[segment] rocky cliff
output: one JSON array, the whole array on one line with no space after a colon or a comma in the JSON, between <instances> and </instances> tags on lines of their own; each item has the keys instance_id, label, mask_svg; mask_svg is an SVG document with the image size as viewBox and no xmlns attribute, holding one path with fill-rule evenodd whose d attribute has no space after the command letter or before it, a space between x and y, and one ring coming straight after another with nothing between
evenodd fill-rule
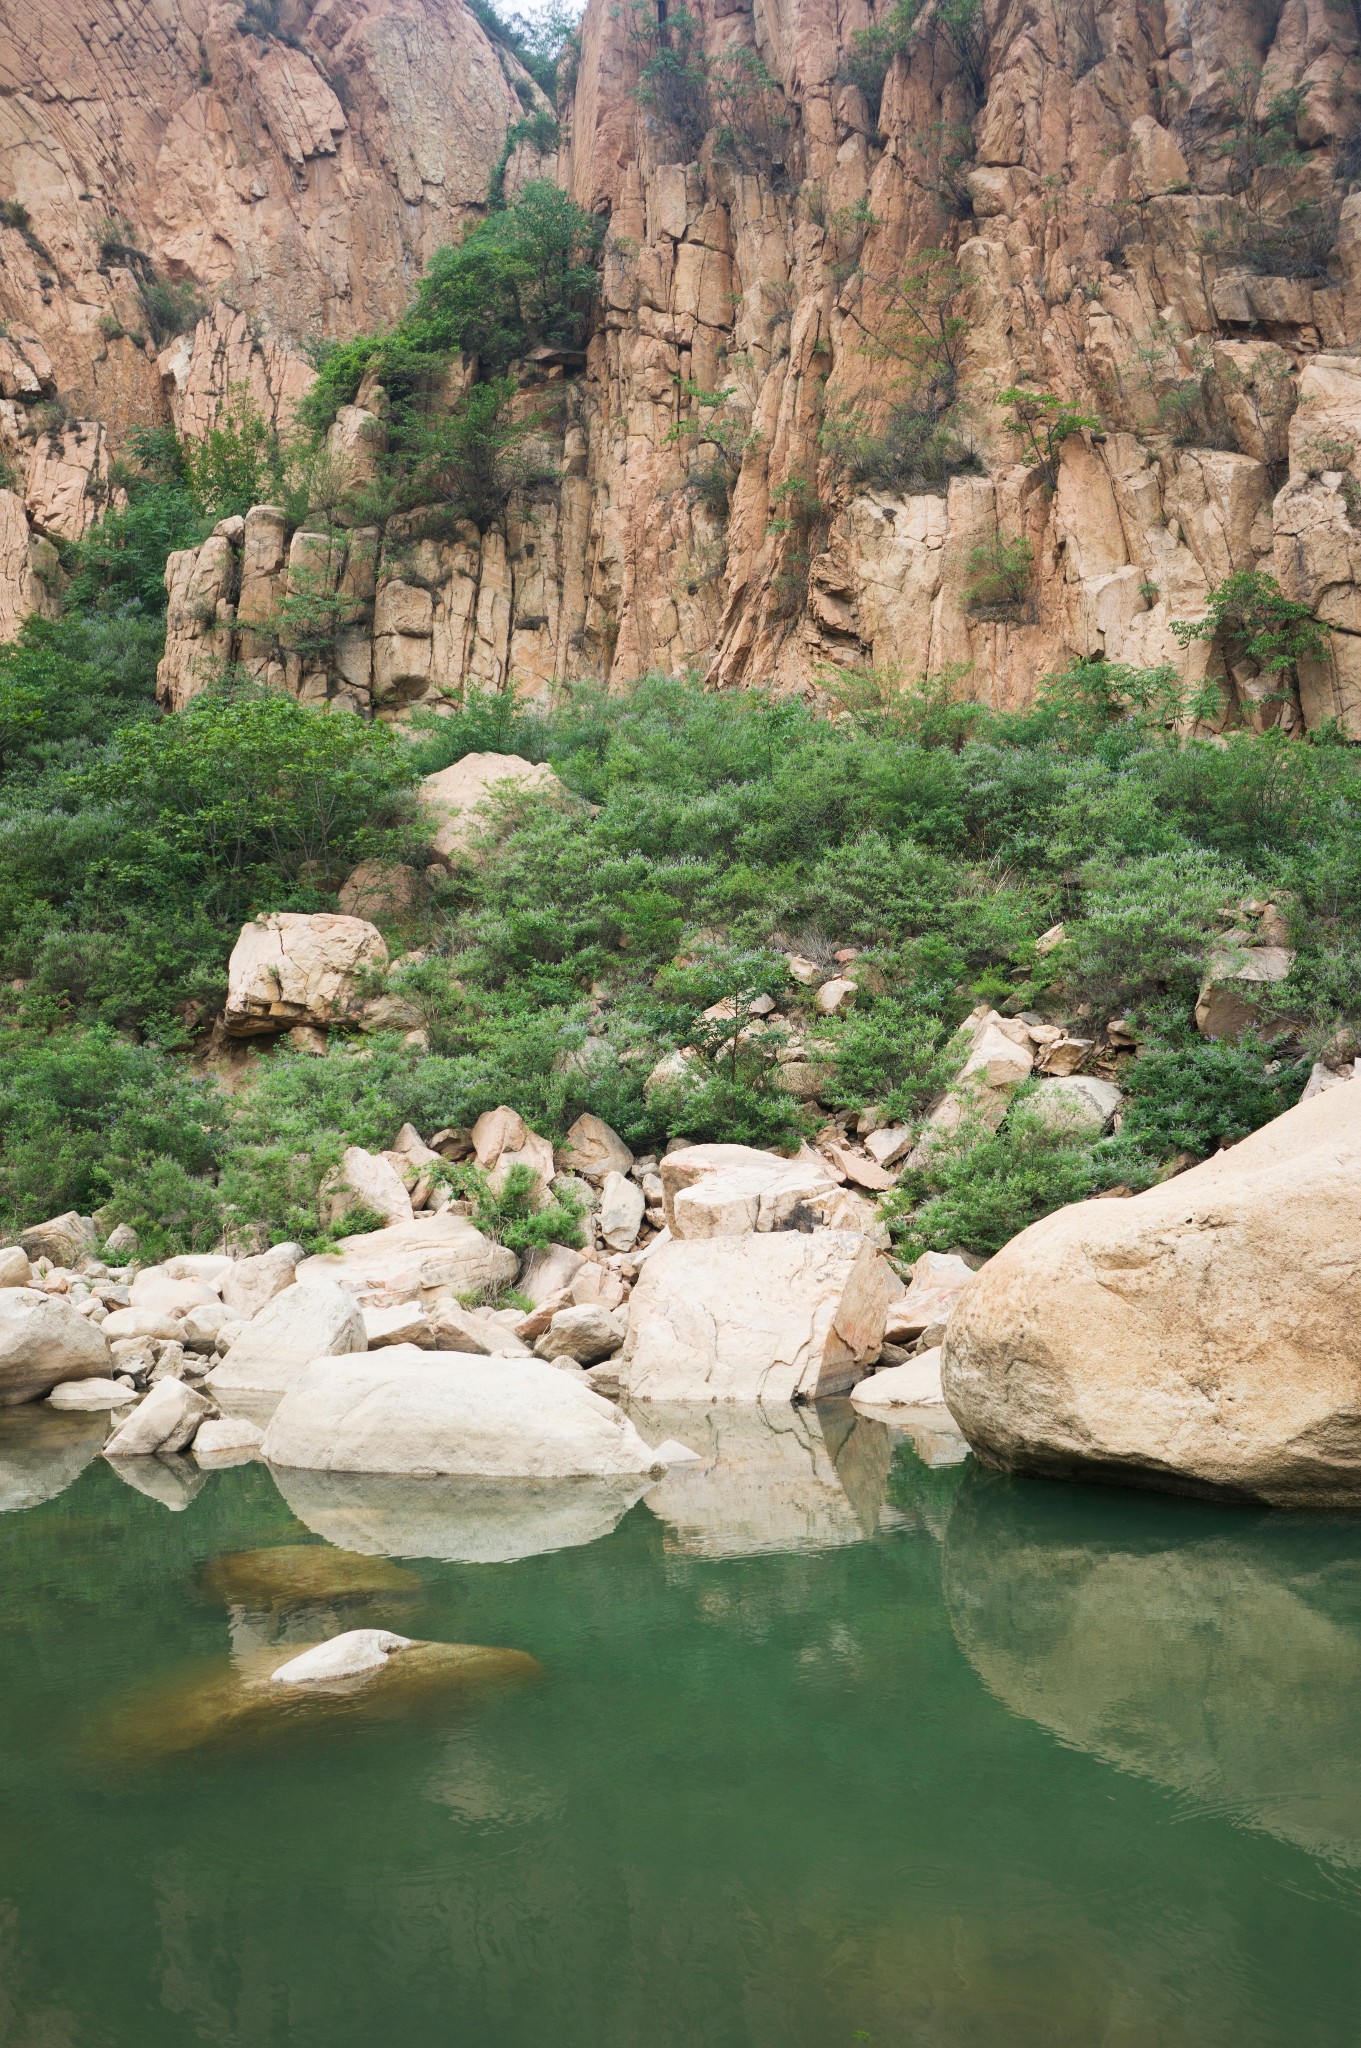
<instances>
[{"instance_id":1,"label":"rocky cliff","mask_svg":"<svg viewBox=\"0 0 1361 2048\"><path fill-rule=\"evenodd\" d=\"M390 321L404 308L422 264L481 210L510 126L543 97L510 51L487 34L460 0L212 0L58 0L40 9L0 0L0 452L9 489L0 492L0 630L42 602L56 564L44 540L77 538L107 502L109 462L131 427L171 422L185 433L205 432L229 386L246 384L267 416L278 420L310 378L303 345Z\"/></svg>"},{"instance_id":2,"label":"rocky cliff","mask_svg":"<svg viewBox=\"0 0 1361 2048\"><path fill-rule=\"evenodd\" d=\"M1353 8L1317 0L1220 0L1192 9L1106 0L940 0L871 13L860 0L699 0L692 13L590 0L564 105L560 180L608 226L595 326L585 361L540 362L526 375L524 401L544 413L558 480L519 495L501 526L416 544L406 531L291 535L264 509L172 563L165 699L182 703L215 658L244 658L312 697L392 711L482 685L696 666L716 684L814 688L839 668L883 680L937 673L996 705L1025 703L1040 676L1078 654L1215 672L1227 685L1228 716L1295 729L1336 715L1361 736L1361 199L1355 195L1361 40ZM302 25L298 46L243 37L225 22L201 61L189 26L156 30L166 69L123 87L117 133L159 133L126 168L110 154L100 99L10 97L2 119L36 103L23 193L68 181L62 234L30 210L75 278L85 214L144 206L154 260L224 298L212 317L157 361L124 340L99 368L57 370L111 424L168 383L177 419L193 431L249 349L254 380L278 408L300 371L271 336L344 329L395 310L423 253L449 233L514 112L512 66L453 5L409 11L331 0ZM1298 662L1288 684L1231 633L1185 648L1172 631L1237 570L1265 570L1330 627L1324 652ZM334 649L311 657L262 631L299 568L345 589L347 621ZM106 460L98 424L50 437L29 463L28 511L39 532L70 530L50 508ZM428 90L417 36L482 63L495 93ZM32 274L17 314L41 340L42 257L12 229L3 289ZM137 278L89 259L88 324ZM356 449L382 430L358 406L332 432Z\"/></svg>"}]
</instances>

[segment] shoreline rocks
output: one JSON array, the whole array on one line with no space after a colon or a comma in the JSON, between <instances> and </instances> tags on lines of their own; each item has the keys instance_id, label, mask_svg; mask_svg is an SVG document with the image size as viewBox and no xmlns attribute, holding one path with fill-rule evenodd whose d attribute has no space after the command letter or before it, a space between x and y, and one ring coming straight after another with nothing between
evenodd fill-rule
<instances>
[{"instance_id":1,"label":"shoreline rocks","mask_svg":"<svg viewBox=\"0 0 1361 2048\"><path fill-rule=\"evenodd\" d=\"M1356 1218L1361 1182L1361 1088L1351 1084L1301 1103L1225 1152L1157 1187L1119 1202L1096 1200L1067 1207L1031 1226L997 1253L964 1293L950 1318L943 1342L943 1385L949 1407L979 1458L1018 1473L1146 1487L1289 1507L1361 1506L1361 1328L1356 1315L1361 1249Z\"/></svg>"}]
</instances>

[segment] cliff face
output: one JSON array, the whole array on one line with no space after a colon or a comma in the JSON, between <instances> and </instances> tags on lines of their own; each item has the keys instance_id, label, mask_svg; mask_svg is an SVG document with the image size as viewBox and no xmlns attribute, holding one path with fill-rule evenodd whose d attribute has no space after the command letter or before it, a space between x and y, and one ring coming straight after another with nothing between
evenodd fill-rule
<instances>
[{"instance_id":1,"label":"cliff face","mask_svg":"<svg viewBox=\"0 0 1361 2048\"><path fill-rule=\"evenodd\" d=\"M245 383L274 418L309 380L301 343L388 323L402 311L422 264L481 207L508 128L539 95L509 51L491 40L459 0L273 0L170 0L154 7L135 0L0 0L0 408L0 446L14 489L0 494L0 630L41 600L51 568L42 537L76 537L103 506L109 457L130 426L171 420L184 432L203 432L228 385Z\"/></svg>"},{"instance_id":2,"label":"cliff face","mask_svg":"<svg viewBox=\"0 0 1361 2048\"><path fill-rule=\"evenodd\" d=\"M929 0L886 67L879 106L856 34L875 25L863 0L696 0L684 48L653 7L589 0L558 174L581 204L609 218L597 327L585 362L536 369L561 482L515 504L503 530L413 545L403 532L331 543L234 527L172 567L165 696L183 702L209 654L249 658L310 695L390 711L482 683L697 667L716 684L814 688L833 667L968 676L962 687L998 705L1026 702L1037 677L1077 654L1224 670L1237 717L1296 726L1337 714L1361 737L1361 194L1349 196L1361 99L1361 40L1352 8L1319 0L1224 0L1168 9L1127 0L1033 0ZM312 124L254 117L255 148L277 165L263 254L234 222L255 215L223 169L248 118L216 78L237 65L258 110L303 53L224 33L208 55L220 121L172 129L181 186L218 196L153 246L205 283L238 279L238 323L224 309L157 369L191 430L233 373L217 366L251 345L245 312L334 332L397 310L421 254L449 232L457 165L487 164L478 95L414 92L413 19L331 0L304 27ZM1298 697L1232 647L1182 646L1171 632L1234 570L1264 568L1333 627L1327 655L1301 664ZM345 643L319 657L245 634L288 587L290 550L312 578L348 578ZM948 355L949 459L927 480L902 453L927 382L942 398L941 349ZM1087 422L1048 450L1043 416L1030 446L997 396L1018 383L1068 402ZM639 74L667 40L691 86L639 96ZM411 132L392 110L421 99L430 162L416 175ZM267 343L252 374L278 398L288 382ZM377 427L356 407L335 432L358 448ZM353 64L362 116L326 97ZM481 34L450 6L443 50ZM108 161L100 190L126 211L122 169ZM43 116L63 138L80 125L66 100ZM164 34L182 67L198 61L186 30Z\"/></svg>"}]
</instances>

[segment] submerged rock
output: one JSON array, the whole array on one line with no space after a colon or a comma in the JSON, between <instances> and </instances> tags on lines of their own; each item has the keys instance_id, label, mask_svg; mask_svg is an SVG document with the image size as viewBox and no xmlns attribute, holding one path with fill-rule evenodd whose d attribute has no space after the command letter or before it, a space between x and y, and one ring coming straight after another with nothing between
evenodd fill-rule
<instances>
[{"instance_id":1,"label":"submerged rock","mask_svg":"<svg viewBox=\"0 0 1361 2048\"><path fill-rule=\"evenodd\" d=\"M1297 1507L1361 1505L1361 1334L1354 1305L1361 1262L1355 1213L1361 1182L1361 1088L1354 1083L1297 1106L1214 1159L1134 1198L1073 1204L1033 1225L1000 1251L966 1289L950 1319L942 1349L946 1401L974 1449L991 1464L1050 1477L1093 1479Z\"/></svg>"},{"instance_id":2,"label":"submerged rock","mask_svg":"<svg viewBox=\"0 0 1361 2048\"><path fill-rule=\"evenodd\" d=\"M270 1742L333 1723L395 1720L420 1711L438 1711L502 1686L527 1683L543 1677L542 1668L531 1655L516 1649L412 1640L399 1656L387 1657L379 1668L346 1682L274 1683L278 1648L253 1651L246 1668L218 1665L184 1674L126 1702L95 1735L97 1753L143 1764L206 1747Z\"/></svg>"},{"instance_id":3,"label":"submerged rock","mask_svg":"<svg viewBox=\"0 0 1361 2048\"><path fill-rule=\"evenodd\" d=\"M421 1592L421 1580L382 1556L363 1556L327 1543L292 1544L222 1555L209 1561L202 1570L205 1589L227 1603L258 1611L322 1604L331 1605Z\"/></svg>"}]
</instances>

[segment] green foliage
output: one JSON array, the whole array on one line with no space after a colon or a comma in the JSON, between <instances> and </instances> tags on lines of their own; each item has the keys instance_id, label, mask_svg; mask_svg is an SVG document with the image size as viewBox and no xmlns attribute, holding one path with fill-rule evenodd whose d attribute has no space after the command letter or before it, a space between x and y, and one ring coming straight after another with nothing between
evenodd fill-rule
<instances>
[{"instance_id":1,"label":"green foliage","mask_svg":"<svg viewBox=\"0 0 1361 2048\"><path fill-rule=\"evenodd\" d=\"M185 481L204 515L215 520L244 513L278 495L284 482L284 458L277 434L258 409L247 385L232 386L207 435L200 440L186 438L179 447Z\"/></svg>"},{"instance_id":2,"label":"green foliage","mask_svg":"<svg viewBox=\"0 0 1361 2048\"><path fill-rule=\"evenodd\" d=\"M1195 640L1221 640L1227 660L1246 657L1270 674L1284 675L1303 657L1317 658L1327 650L1328 629L1306 605L1285 597L1274 577L1264 572L1243 570L1233 573L1209 593L1206 616L1194 622L1174 622L1172 630L1184 646Z\"/></svg>"},{"instance_id":3,"label":"green foliage","mask_svg":"<svg viewBox=\"0 0 1361 2048\"><path fill-rule=\"evenodd\" d=\"M1220 688L1213 684L1189 691L1175 667L1169 664L1142 670L1096 658L1075 660L1068 669L1042 677L1037 692L1037 723L1047 723L1058 744L1086 746L1116 726L1134 727L1150 737L1184 722L1211 716L1220 704Z\"/></svg>"},{"instance_id":4,"label":"green foliage","mask_svg":"<svg viewBox=\"0 0 1361 2048\"><path fill-rule=\"evenodd\" d=\"M635 97L669 129L686 157L696 157L712 122L708 67L703 53L701 24L684 6L658 20L647 0L633 0L628 27L642 64Z\"/></svg>"},{"instance_id":5,"label":"green foliage","mask_svg":"<svg viewBox=\"0 0 1361 2048\"><path fill-rule=\"evenodd\" d=\"M1052 394L1023 387L1011 387L998 395L995 403L1009 408L1011 416L1006 423L1007 430L1017 439L1023 458L1040 469L1049 490L1056 488L1063 444L1073 435L1082 432L1101 432L1102 423L1099 417L1084 412L1076 405Z\"/></svg>"},{"instance_id":6,"label":"green foliage","mask_svg":"<svg viewBox=\"0 0 1361 2048\"><path fill-rule=\"evenodd\" d=\"M1233 1044L1195 1039L1178 1046L1149 1046L1131 1066L1126 1079L1127 1098L1121 1134L1157 1159L1181 1152L1204 1158L1223 1144L1232 1144L1295 1104L1309 1075L1307 1062L1284 1063L1270 1058L1268 1048L1250 1035Z\"/></svg>"},{"instance_id":7,"label":"green foliage","mask_svg":"<svg viewBox=\"0 0 1361 2048\"><path fill-rule=\"evenodd\" d=\"M559 131L556 117L545 108L539 108L510 125L489 182L488 205L493 212L505 207L505 182L507 170L516 151L522 143L528 143L539 156L545 155L557 146Z\"/></svg>"},{"instance_id":8,"label":"green foliage","mask_svg":"<svg viewBox=\"0 0 1361 2048\"><path fill-rule=\"evenodd\" d=\"M784 166L789 147L791 126L781 90L757 51L743 44L733 44L709 69L708 82L712 109L717 126L715 150L749 172L776 171Z\"/></svg>"},{"instance_id":9,"label":"green foliage","mask_svg":"<svg viewBox=\"0 0 1361 2048\"><path fill-rule=\"evenodd\" d=\"M1121 1185L1133 1189L1148 1185L1155 1176L1151 1164L1126 1137L1093 1143L1068 1129L1055 1129L1026 1109L1024 1097L1018 1099L998 1133L968 1125L930 1152L927 1163L888 1198L882 1208L901 1257L912 1260L926 1250L960 1250L987 1257L1025 1227L1055 1209Z\"/></svg>"},{"instance_id":10,"label":"green foliage","mask_svg":"<svg viewBox=\"0 0 1361 2048\"><path fill-rule=\"evenodd\" d=\"M1034 559L1032 544L1025 536L1006 537L1000 533L971 547L966 558L967 581L963 593L966 606L977 617L990 620L1013 620L1027 617L1031 604L1031 581Z\"/></svg>"},{"instance_id":11,"label":"green foliage","mask_svg":"<svg viewBox=\"0 0 1361 2048\"><path fill-rule=\"evenodd\" d=\"M1223 928L1223 909L1250 892L1250 878L1211 852L1185 847L1123 861L1100 858L1084 874L1084 906L1081 916L1070 922L1063 967L1073 987L1096 1004L1117 1007L1171 993L1188 1006L1193 1000L1217 931Z\"/></svg>"},{"instance_id":12,"label":"green foliage","mask_svg":"<svg viewBox=\"0 0 1361 2048\"><path fill-rule=\"evenodd\" d=\"M1298 178L1314 160L1298 143L1298 122L1306 95L1302 85L1273 95L1260 115L1262 72L1260 64L1250 63L1231 68L1226 75L1228 128L1214 149L1225 164L1225 180L1231 203L1226 223L1206 237L1208 247L1228 262L1262 274L1325 279L1337 244L1340 208L1334 194L1300 196Z\"/></svg>"},{"instance_id":13,"label":"green foliage","mask_svg":"<svg viewBox=\"0 0 1361 2048\"><path fill-rule=\"evenodd\" d=\"M873 120L878 120L884 84L895 57L905 55L923 12L922 0L896 0L882 21L852 35L850 51L841 74L845 81L858 86L864 94ZM967 92L975 104L980 103L985 89L987 45L980 0L938 0L928 17L934 32L952 58Z\"/></svg>"},{"instance_id":14,"label":"green foliage","mask_svg":"<svg viewBox=\"0 0 1361 2048\"><path fill-rule=\"evenodd\" d=\"M158 349L162 349L178 335L194 328L207 309L192 281L171 282L150 273L139 278L138 287L150 337Z\"/></svg>"},{"instance_id":15,"label":"green foliage","mask_svg":"<svg viewBox=\"0 0 1361 2048\"><path fill-rule=\"evenodd\" d=\"M473 1201L473 1222L488 1238L520 1255L553 1244L582 1245L581 1219L586 1213L585 1206L574 1198L558 1197L538 1205L538 1181L533 1169L522 1164L510 1167L498 1189L487 1174L473 1164L450 1166L442 1176L458 1196Z\"/></svg>"},{"instance_id":16,"label":"green foliage","mask_svg":"<svg viewBox=\"0 0 1361 2048\"><path fill-rule=\"evenodd\" d=\"M125 719L144 712L151 701L162 636L158 622L125 610L122 614L65 615L54 621L31 616L17 640L0 647L0 783L57 766L73 766Z\"/></svg>"}]
</instances>

